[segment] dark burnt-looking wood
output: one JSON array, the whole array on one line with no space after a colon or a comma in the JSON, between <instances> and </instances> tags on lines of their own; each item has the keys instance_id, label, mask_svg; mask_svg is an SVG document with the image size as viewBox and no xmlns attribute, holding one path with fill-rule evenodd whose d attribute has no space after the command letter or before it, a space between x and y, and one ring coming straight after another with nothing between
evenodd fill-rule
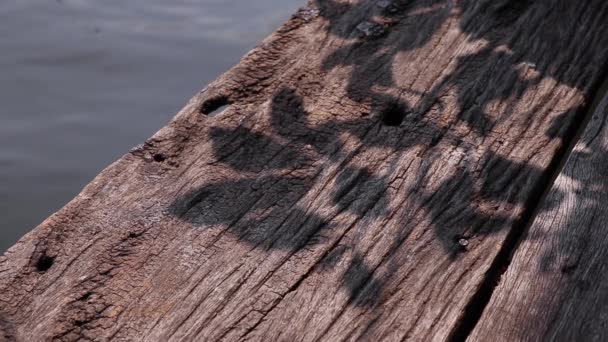
<instances>
[{"instance_id":1,"label":"dark burnt-looking wood","mask_svg":"<svg viewBox=\"0 0 608 342\"><path fill-rule=\"evenodd\" d=\"M608 341L608 232L606 225L608 221L608 128L606 124L608 117L608 96L594 114L584 134L572 152L567 163L554 184L528 234L515 254L510 267L504 275L470 340L475 341L486 341L491 337L500 336L500 341Z\"/></svg>"},{"instance_id":2,"label":"dark burnt-looking wood","mask_svg":"<svg viewBox=\"0 0 608 342\"><path fill-rule=\"evenodd\" d=\"M21 341L76 340L158 341L219 340L283 341L402 340L446 340L461 326L467 306L485 283L491 267L509 234L523 228L525 214L538 196L554 162L580 122L608 58L608 3L602 0L505 1L501 0L319 1L303 9L231 70L193 98L168 126L101 173L78 197L17 243L0 261L0 326L4 334Z\"/></svg>"}]
</instances>

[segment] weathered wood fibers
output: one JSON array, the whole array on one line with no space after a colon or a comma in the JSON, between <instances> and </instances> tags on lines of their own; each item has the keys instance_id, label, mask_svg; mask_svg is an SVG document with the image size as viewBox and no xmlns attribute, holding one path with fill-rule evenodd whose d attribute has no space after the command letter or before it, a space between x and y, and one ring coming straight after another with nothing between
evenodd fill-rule
<instances>
[{"instance_id":1,"label":"weathered wood fibers","mask_svg":"<svg viewBox=\"0 0 608 342\"><path fill-rule=\"evenodd\" d=\"M302 10L232 69L191 100L169 125L100 174L77 198L17 243L0 261L0 316L9 334L22 341L127 340L162 341L195 340L333 341L350 340L446 340L463 319L463 311L481 285L509 232L520 229L528 207L537 198L549 167L576 126L608 58L608 3L602 0L503 1L419 0L394 2L388 7L384 1L319 1ZM217 116L207 115L225 103L231 106Z\"/></svg>"},{"instance_id":2,"label":"weathered wood fibers","mask_svg":"<svg viewBox=\"0 0 608 342\"><path fill-rule=\"evenodd\" d=\"M582 138L577 144L543 204L526 238L516 252L510 267L504 275L470 340L487 341L491 335L493 340L515 341L608 341L608 232L605 227L608 222L608 128L606 124L608 117L608 96L594 114Z\"/></svg>"}]
</instances>

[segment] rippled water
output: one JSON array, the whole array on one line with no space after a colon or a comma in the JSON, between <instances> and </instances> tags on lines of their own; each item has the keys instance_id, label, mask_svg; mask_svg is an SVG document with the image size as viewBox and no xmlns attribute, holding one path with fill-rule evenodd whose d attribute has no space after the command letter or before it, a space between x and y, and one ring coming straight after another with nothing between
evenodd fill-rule
<instances>
[{"instance_id":1,"label":"rippled water","mask_svg":"<svg viewBox=\"0 0 608 342\"><path fill-rule=\"evenodd\" d=\"M306 0L103 0L1 0L0 8L0 253L76 195L99 171L158 130L180 109L191 96L220 74L238 62L239 58L290 16Z\"/></svg>"}]
</instances>

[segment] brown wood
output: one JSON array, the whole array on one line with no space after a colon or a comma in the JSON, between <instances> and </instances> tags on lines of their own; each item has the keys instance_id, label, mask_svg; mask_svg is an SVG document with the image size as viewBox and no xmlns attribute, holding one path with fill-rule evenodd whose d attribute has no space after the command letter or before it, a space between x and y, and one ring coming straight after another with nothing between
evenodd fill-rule
<instances>
[{"instance_id":1,"label":"brown wood","mask_svg":"<svg viewBox=\"0 0 608 342\"><path fill-rule=\"evenodd\" d=\"M543 204L540 212L530 230L529 234L518 249L510 267L503 277L470 340L475 341L486 341L492 336L492 340L509 341L608 341L608 230L608 144L608 97L606 97L595 113L581 140L577 144Z\"/></svg>"},{"instance_id":2,"label":"brown wood","mask_svg":"<svg viewBox=\"0 0 608 342\"><path fill-rule=\"evenodd\" d=\"M476 296L513 231L523 228L528 210L539 195L555 161L578 124L602 74L608 53L608 1L541 1L465 0L354 1L319 1L302 10L232 69L194 97L169 125L101 173L78 197L18 242L0 261L0 328L8 338L22 341L75 340L162 341L250 340L254 341L443 340L458 336ZM222 113L215 109L229 105Z\"/></svg>"}]
</instances>

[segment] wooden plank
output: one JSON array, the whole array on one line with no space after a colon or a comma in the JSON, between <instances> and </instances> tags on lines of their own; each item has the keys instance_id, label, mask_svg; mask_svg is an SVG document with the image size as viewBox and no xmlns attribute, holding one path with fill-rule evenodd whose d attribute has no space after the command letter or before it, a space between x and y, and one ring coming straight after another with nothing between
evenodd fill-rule
<instances>
[{"instance_id":1,"label":"wooden plank","mask_svg":"<svg viewBox=\"0 0 608 342\"><path fill-rule=\"evenodd\" d=\"M608 97L606 97L595 112L581 139L577 144L541 207L540 213L535 220L526 239L522 242L487 307L470 340L487 341L491 336L493 340L513 341L608 341L608 253L607 249L608 235L606 228L608 221L608 128L606 124L608 117Z\"/></svg>"},{"instance_id":2,"label":"wooden plank","mask_svg":"<svg viewBox=\"0 0 608 342\"><path fill-rule=\"evenodd\" d=\"M529 203L537 198L551 165L577 125L608 57L608 2L464 0L354 1L319 1L302 10L231 70L193 98L169 125L100 174L79 196L17 243L0 261L0 318L4 334L22 341L128 340L157 341L215 340L305 341L320 340L447 340L463 321L465 308L479 289L510 231L521 228ZM230 105L221 114L214 113L221 105Z\"/></svg>"}]
</instances>

